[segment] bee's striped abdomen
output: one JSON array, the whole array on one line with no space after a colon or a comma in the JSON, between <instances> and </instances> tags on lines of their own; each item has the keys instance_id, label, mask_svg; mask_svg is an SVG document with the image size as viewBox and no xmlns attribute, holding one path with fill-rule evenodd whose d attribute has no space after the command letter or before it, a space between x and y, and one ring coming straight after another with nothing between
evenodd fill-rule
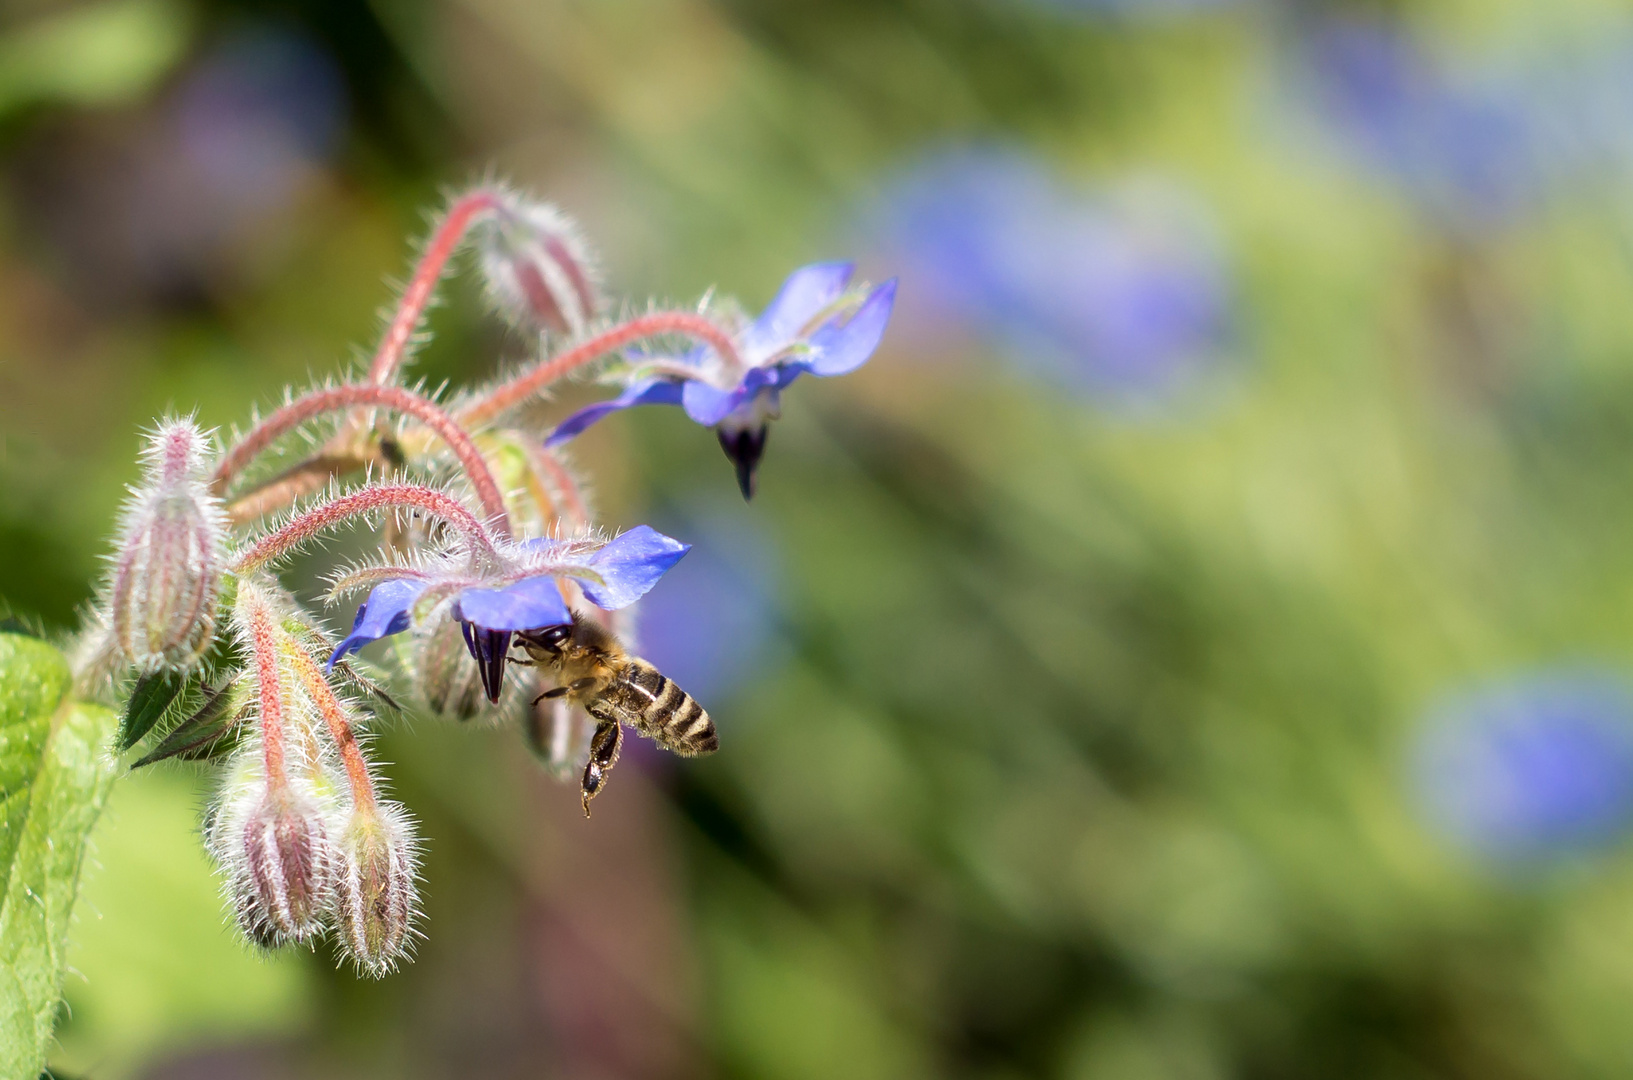
<instances>
[{"instance_id":1,"label":"bee's striped abdomen","mask_svg":"<svg viewBox=\"0 0 1633 1080\"><path fill-rule=\"evenodd\" d=\"M632 658L602 696L623 720L678 754L690 756L712 753L719 747L716 729L706 711L688 694L649 663L638 658Z\"/></svg>"}]
</instances>

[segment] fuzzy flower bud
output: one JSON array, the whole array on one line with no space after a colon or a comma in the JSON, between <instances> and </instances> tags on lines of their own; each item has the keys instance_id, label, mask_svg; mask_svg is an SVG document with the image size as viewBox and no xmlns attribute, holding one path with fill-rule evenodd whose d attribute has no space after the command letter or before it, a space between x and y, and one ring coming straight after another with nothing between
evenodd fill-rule
<instances>
[{"instance_id":1,"label":"fuzzy flower bud","mask_svg":"<svg viewBox=\"0 0 1633 1080\"><path fill-rule=\"evenodd\" d=\"M382 801L366 809L360 808L354 812L340 843L340 866L335 883L336 920L346 953L363 973L379 979L394 969L410 948L417 909L417 850L410 822L400 806Z\"/></svg>"},{"instance_id":2,"label":"fuzzy flower bud","mask_svg":"<svg viewBox=\"0 0 1633 1080\"><path fill-rule=\"evenodd\" d=\"M207 826L207 844L227 875L227 896L240 927L253 942L267 948L307 940L321 930L332 894L336 860L320 800L311 792L288 782L278 789L266 784L256 747L244 746L233 756L220 803Z\"/></svg>"},{"instance_id":3,"label":"fuzzy flower bud","mask_svg":"<svg viewBox=\"0 0 1633 1080\"><path fill-rule=\"evenodd\" d=\"M282 797L270 796L251 818L243 832L244 856L254 903L247 908L240 920L265 931L252 937L302 941L319 931L332 888L334 862L323 818L315 803L286 792Z\"/></svg>"},{"instance_id":4,"label":"fuzzy flower bud","mask_svg":"<svg viewBox=\"0 0 1633 1080\"><path fill-rule=\"evenodd\" d=\"M206 489L209 440L191 420L175 420L161 425L143 452L145 476L125 506L109 593L109 621L116 647L126 660L143 667L188 667L199 659L214 635L216 598L224 564L224 517L219 503Z\"/></svg>"},{"instance_id":5,"label":"fuzzy flower bud","mask_svg":"<svg viewBox=\"0 0 1633 1080\"><path fill-rule=\"evenodd\" d=\"M516 326L579 335L598 314L602 303L590 252L572 221L550 204L532 202L506 192L496 213L477 227L477 249L489 296L499 312Z\"/></svg>"}]
</instances>

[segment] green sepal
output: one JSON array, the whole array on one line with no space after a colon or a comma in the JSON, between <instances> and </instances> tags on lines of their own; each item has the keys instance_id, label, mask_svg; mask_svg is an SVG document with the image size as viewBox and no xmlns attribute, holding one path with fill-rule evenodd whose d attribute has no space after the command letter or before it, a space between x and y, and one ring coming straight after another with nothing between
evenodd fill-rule
<instances>
[{"instance_id":1,"label":"green sepal","mask_svg":"<svg viewBox=\"0 0 1633 1080\"><path fill-rule=\"evenodd\" d=\"M234 678L219 687L202 687L203 703L191 715L175 726L153 750L131 765L133 770L171 757L181 760L205 760L225 752L237 743L238 726L250 703L250 684L248 679Z\"/></svg>"},{"instance_id":2,"label":"green sepal","mask_svg":"<svg viewBox=\"0 0 1633 1080\"><path fill-rule=\"evenodd\" d=\"M188 674L166 668L140 675L133 688L120 727L116 744L119 754L127 751L145 736L161 719L187 686Z\"/></svg>"},{"instance_id":3,"label":"green sepal","mask_svg":"<svg viewBox=\"0 0 1633 1080\"><path fill-rule=\"evenodd\" d=\"M378 717L382 707L389 713L399 715L404 712L402 705L388 692L382 687L372 671L366 674L361 670L359 665L351 661L339 661L334 666L334 671L364 692L364 705L372 713Z\"/></svg>"},{"instance_id":4,"label":"green sepal","mask_svg":"<svg viewBox=\"0 0 1633 1080\"><path fill-rule=\"evenodd\" d=\"M132 687L116 745L118 753L126 753L153 732L179 725L177 718L189 716L204 707L213 694L210 684L225 685L234 678L241 663L241 649L234 634L219 631L198 664L186 671L160 670L140 675ZM236 579L228 575L218 602L218 626L224 626L230 615L230 606L236 594Z\"/></svg>"}]
</instances>

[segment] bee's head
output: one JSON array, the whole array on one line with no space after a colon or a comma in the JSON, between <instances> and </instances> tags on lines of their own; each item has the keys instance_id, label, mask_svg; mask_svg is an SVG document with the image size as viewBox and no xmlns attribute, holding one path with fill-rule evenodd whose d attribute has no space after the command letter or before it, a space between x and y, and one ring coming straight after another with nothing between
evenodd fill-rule
<instances>
[{"instance_id":1,"label":"bee's head","mask_svg":"<svg viewBox=\"0 0 1633 1080\"><path fill-rule=\"evenodd\" d=\"M571 623L524 631L520 635L530 651L537 650L553 656L559 656L572 636L574 628Z\"/></svg>"}]
</instances>

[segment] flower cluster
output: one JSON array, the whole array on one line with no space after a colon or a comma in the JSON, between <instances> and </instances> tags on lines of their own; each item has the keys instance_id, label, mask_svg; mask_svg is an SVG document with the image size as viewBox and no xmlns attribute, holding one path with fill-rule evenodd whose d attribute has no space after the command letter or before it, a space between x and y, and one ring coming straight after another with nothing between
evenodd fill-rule
<instances>
[{"instance_id":1,"label":"flower cluster","mask_svg":"<svg viewBox=\"0 0 1633 1080\"><path fill-rule=\"evenodd\" d=\"M384 794L366 748L372 715L399 706L382 684L401 682L418 711L467 719L478 714L517 722L554 766L580 770L585 807L603 787L617 753L592 755L594 740L617 747L618 719L593 722L586 712L618 673L552 683L547 641L563 642L573 627L597 642L690 548L644 525L613 531L598 525L562 444L605 414L636 404L673 403L716 432L748 497L782 391L803 372L826 377L856 369L876 350L892 308L895 286L858 284L848 263L798 269L757 320L719 303L613 321L585 240L559 211L490 185L456 198L434 232L365 375L301 392L223 444L188 420L165 420L148 439L144 480L127 502L104 590L79 649L82 688L124 700L119 752L144 748L132 767L168 759L219 761L221 780L204 832L238 925L260 947L309 942L329 932L360 971L379 977L405 958L416 935L418 847L412 817ZM449 258L469 243L497 312L539 339L542 356L509 379L441 401L402 384L400 376ZM337 529L361 524L379 528L378 556L335 571L330 599L368 590L347 634L337 641L280 582L276 570L287 555ZM555 422L536 422L530 409L563 379L594 368L621 392ZM384 637L394 639L381 667L353 654ZM690 754L714 749L712 726L708 741L669 748Z\"/></svg>"}]
</instances>

